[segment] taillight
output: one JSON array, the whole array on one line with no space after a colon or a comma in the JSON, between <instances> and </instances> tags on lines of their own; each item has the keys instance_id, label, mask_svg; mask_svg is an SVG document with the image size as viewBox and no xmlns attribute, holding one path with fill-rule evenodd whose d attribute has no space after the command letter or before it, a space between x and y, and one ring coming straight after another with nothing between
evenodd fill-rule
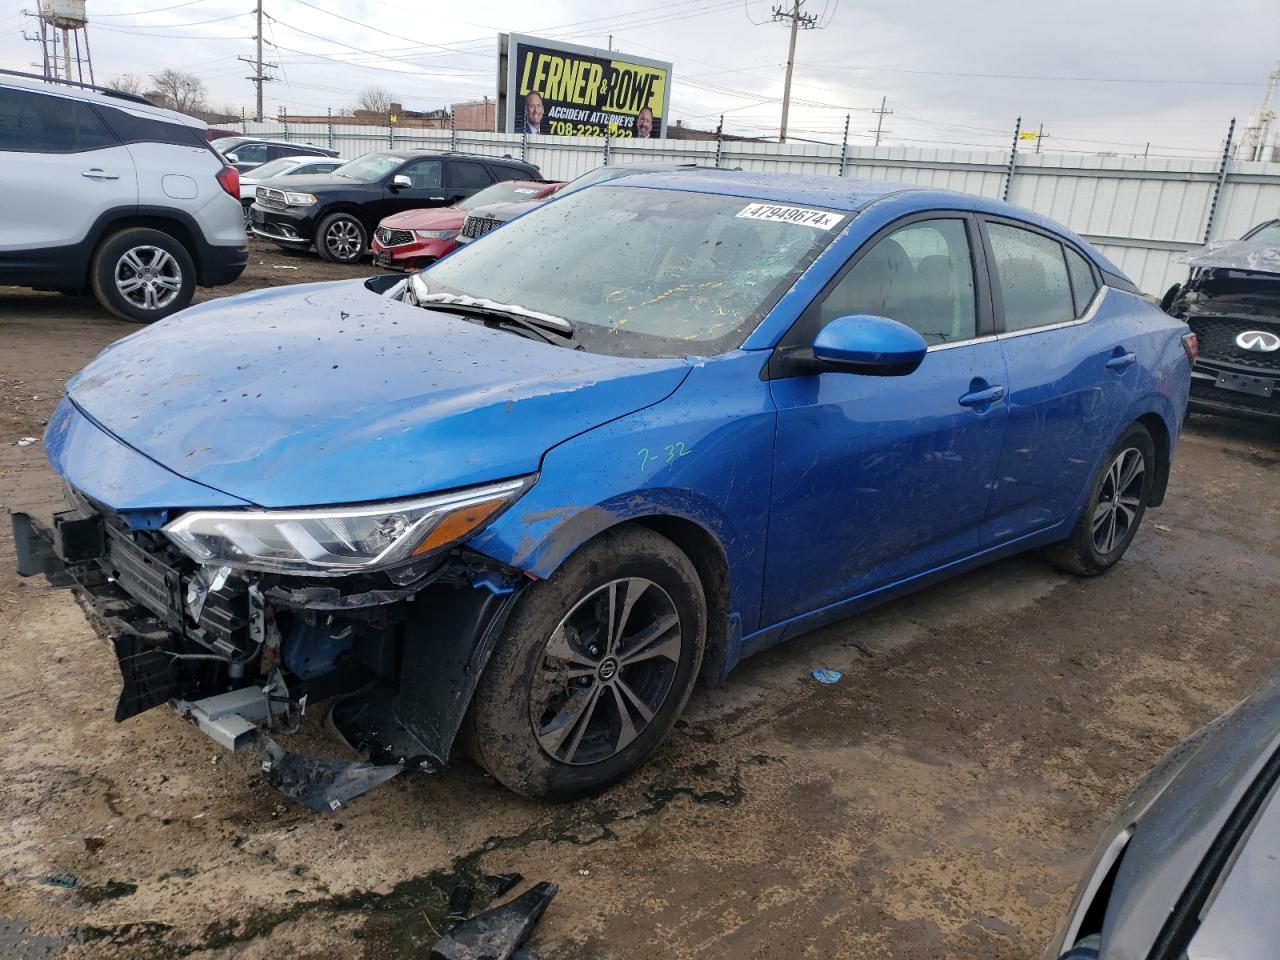
<instances>
[{"instance_id":1,"label":"taillight","mask_svg":"<svg viewBox=\"0 0 1280 960\"><path fill-rule=\"evenodd\" d=\"M237 200L240 200L239 172L234 166L226 165L217 174L217 180L224 190L231 196Z\"/></svg>"},{"instance_id":2,"label":"taillight","mask_svg":"<svg viewBox=\"0 0 1280 960\"><path fill-rule=\"evenodd\" d=\"M1199 354L1198 337L1194 332L1189 332L1181 336L1181 340L1182 346L1188 358L1193 364L1197 359Z\"/></svg>"}]
</instances>

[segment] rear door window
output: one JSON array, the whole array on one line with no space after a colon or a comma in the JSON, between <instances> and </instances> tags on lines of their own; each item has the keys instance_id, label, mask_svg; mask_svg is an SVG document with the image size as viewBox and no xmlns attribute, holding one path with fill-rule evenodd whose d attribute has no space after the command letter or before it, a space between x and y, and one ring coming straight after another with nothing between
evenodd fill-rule
<instances>
[{"instance_id":1,"label":"rear door window","mask_svg":"<svg viewBox=\"0 0 1280 960\"><path fill-rule=\"evenodd\" d=\"M994 269L1003 305L1004 327L1007 332L1022 331L1069 321L1076 317L1071 285L1061 243L1042 234L1002 223L988 222L986 227L994 259Z\"/></svg>"},{"instance_id":2,"label":"rear door window","mask_svg":"<svg viewBox=\"0 0 1280 960\"><path fill-rule=\"evenodd\" d=\"M420 190L440 189L442 182L442 166L441 161L433 159L424 159L410 163L399 171L399 175L409 176L411 183L411 189Z\"/></svg>"},{"instance_id":3,"label":"rear door window","mask_svg":"<svg viewBox=\"0 0 1280 960\"><path fill-rule=\"evenodd\" d=\"M484 164L472 161L450 161L449 166L450 187L472 190L488 186L492 181L489 173Z\"/></svg>"},{"instance_id":4,"label":"rear door window","mask_svg":"<svg viewBox=\"0 0 1280 960\"><path fill-rule=\"evenodd\" d=\"M61 97L54 97L35 92L5 89L0 94L0 150L43 153L73 153L100 149L116 145L116 139L89 103Z\"/></svg>"}]
</instances>

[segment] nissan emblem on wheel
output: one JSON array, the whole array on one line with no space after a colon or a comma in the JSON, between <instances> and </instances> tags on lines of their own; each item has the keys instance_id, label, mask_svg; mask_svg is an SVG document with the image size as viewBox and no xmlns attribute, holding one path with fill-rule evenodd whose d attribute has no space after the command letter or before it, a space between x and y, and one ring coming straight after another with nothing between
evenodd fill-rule
<instances>
[{"instance_id":1,"label":"nissan emblem on wheel","mask_svg":"<svg viewBox=\"0 0 1280 960\"><path fill-rule=\"evenodd\" d=\"M334 809L391 776L440 769L460 747L504 786L529 797L571 798L598 791L640 767L671 733L698 681L717 686L752 653L925 584L1021 551L1039 550L1057 567L1085 577L1105 573L1126 554L1148 510L1162 504L1186 407L1196 335L1142 297L1116 266L1079 236L1032 212L983 197L872 181L667 168L606 179L559 194L417 273L267 290L205 303L109 348L67 384L44 441L68 501L51 526L14 514L19 570L71 588L113 648L123 682L117 720L167 704L227 749L261 748L269 782L311 809ZM399 184L450 200L457 155L379 151L325 176L281 186L283 204L255 202L255 232L272 236L286 225L332 260L356 257L374 220L351 202L367 184ZM361 760L295 755L281 743L319 709ZM131 277L161 297L170 265L160 244L132 241ZM530 167L484 159L487 172L531 175Z\"/></svg>"}]
</instances>

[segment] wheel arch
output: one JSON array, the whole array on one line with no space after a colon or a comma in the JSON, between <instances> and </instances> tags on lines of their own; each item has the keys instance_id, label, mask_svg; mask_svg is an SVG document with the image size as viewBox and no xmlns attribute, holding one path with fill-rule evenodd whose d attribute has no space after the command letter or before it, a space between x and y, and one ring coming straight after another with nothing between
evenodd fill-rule
<instances>
[{"instance_id":1,"label":"wheel arch","mask_svg":"<svg viewBox=\"0 0 1280 960\"><path fill-rule=\"evenodd\" d=\"M196 241L198 230L194 222L178 211L152 212L137 208L106 213L95 225L90 235L92 241L84 261L82 279L84 286L88 286L94 257L103 244L113 235L123 230L136 228L155 229L172 235L186 250L195 265L197 285L205 285L205 267L200 246Z\"/></svg>"},{"instance_id":2,"label":"wheel arch","mask_svg":"<svg viewBox=\"0 0 1280 960\"><path fill-rule=\"evenodd\" d=\"M369 216L361 204L348 200L336 200L324 207L316 216L314 221L317 237L320 223L329 216L336 213L345 213L351 215L359 222L366 233L366 242L371 241L373 233L376 228L376 223L371 224Z\"/></svg>"},{"instance_id":3,"label":"wheel arch","mask_svg":"<svg viewBox=\"0 0 1280 960\"><path fill-rule=\"evenodd\" d=\"M1152 411L1139 416L1135 422L1145 428L1152 439L1156 455L1156 473L1148 500L1148 505L1153 507L1160 506L1164 501L1170 474L1172 457L1173 435L1165 418L1158 413Z\"/></svg>"}]
</instances>

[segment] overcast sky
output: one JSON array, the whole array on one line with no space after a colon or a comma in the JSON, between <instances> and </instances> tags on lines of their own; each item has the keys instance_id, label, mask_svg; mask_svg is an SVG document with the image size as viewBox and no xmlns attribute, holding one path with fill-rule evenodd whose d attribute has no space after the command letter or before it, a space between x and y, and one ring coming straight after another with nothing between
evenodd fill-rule
<instances>
[{"instance_id":1,"label":"overcast sky","mask_svg":"<svg viewBox=\"0 0 1280 960\"><path fill-rule=\"evenodd\" d=\"M799 34L790 131L793 137L839 142L846 113L850 113L852 142L870 143L881 97L888 97L884 143L1008 146L1016 116L1033 129L1045 124L1044 150L1107 151L1177 155L1214 155L1234 114L1241 129L1260 103L1280 52L1280 3L1275 0L1073 0L1064 3L1041 0L808 0L804 8L820 18L821 28ZM578 0L528 2L385 0L265 0L267 55L282 66L269 89L266 112L312 113L349 107L365 85L384 85L411 109L434 108L495 93L496 31L510 30L605 47L612 33L614 49L673 62L672 119L712 129L723 110L728 132L768 136L777 134L787 43L787 27L769 21L769 0L633 0L612 4ZM236 56L254 53L252 0L87 0L90 36L99 83L118 73L150 74L172 66L202 77L214 105L252 106L253 88ZM39 48L21 37L36 24L18 12L39 0L4 0L0 5L0 66L28 70Z\"/></svg>"}]
</instances>

